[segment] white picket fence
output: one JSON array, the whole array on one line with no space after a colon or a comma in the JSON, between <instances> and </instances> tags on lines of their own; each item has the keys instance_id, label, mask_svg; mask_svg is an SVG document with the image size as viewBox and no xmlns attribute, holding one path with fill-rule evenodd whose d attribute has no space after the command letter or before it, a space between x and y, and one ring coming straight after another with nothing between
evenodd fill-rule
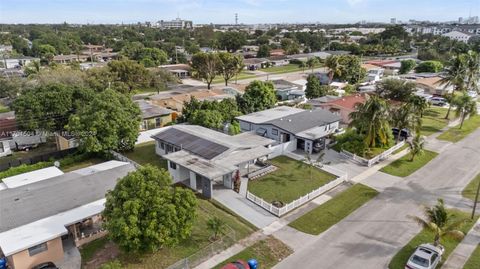
<instances>
[{"instance_id":1,"label":"white picket fence","mask_svg":"<svg viewBox=\"0 0 480 269\"><path fill-rule=\"evenodd\" d=\"M350 152L343 150L341 152L342 155L352 160L360 163L369 167L370 167L374 164L379 162L387 158L395 151L400 148L404 146L406 142L402 141L385 151L371 159L366 159Z\"/></svg>"},{"instance_id":2,"label":"white picket fence","mask_svg":"<svg viewBox=\"0 0 480 269\"><path fill-rule=\"evenodd\" d=\"M330 182L307 194L279 208L257 196L251 193L247 189L247 199L258 205L271 213L276 216L280 217L285 214L305 204L311 200L330 190L346 181L348 175L345 173L332 167L327 166L323 166L321 169L338 176L338 178Z\"/></svg>"}]
</instances>

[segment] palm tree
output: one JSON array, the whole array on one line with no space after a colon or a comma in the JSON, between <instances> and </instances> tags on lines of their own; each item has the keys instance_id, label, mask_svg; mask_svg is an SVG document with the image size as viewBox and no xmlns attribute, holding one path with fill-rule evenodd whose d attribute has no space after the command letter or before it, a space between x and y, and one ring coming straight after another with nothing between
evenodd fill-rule
<instances>
[{"instance_id":1,"label":"palm tree","mask_svg":"<svg viewBox=\"0 0 480 269\"><path fill-rule=\"evenodd\" d=\"M330 83L332 82L335 76L341 76L341 69L342 71L341 65L339 61L339 57L332 55L333 56L329 56L326 60L325 65L329 70L328 74Z\"/></svg>"},{"instance_id":2,"label":"palm tree","mask_svg":"<svg viewBox=\"0 0 480 269\"><path fill-rule=\"evenodd\" d=\"M444 237L450 237L459 240L465 236L463 232L457 229L466 221L464 219L452 222L451 217L448 213L445 207L442 199L438 199L438 203L432 207L425 207L424 212L425 218L414 216L408 216L412 219L422 226L422 227L431 230L435 234L434 239L434 245L437 246L440 244L440 239Z\"/></svg>"},{"instance_id":3,"label":"palm tree","mask_svg":"<svg viewBox=\"0 0 480 269\"><path fill-rule=\"evenodd\" d=\"M350 113L351 122L350 126L356 128L358 132L365 135L364 143L368 147L375 147L377 142L383 145L388 145L391 132L389 124L389 107L387 102L379 96L372 96L363 104L357 104L356 111Z\"/></svg>"},{"instance_id":4,"label":"palm tree","mask_svg":"<svg viewBox=\"0 0 480 269\"><path fill-rule=\"evenodd\" d=\"M429 104L425 98L415 95L413 95L409 98L408 102L411 106L413 110L415 113L420 115L420 118L423 118L423 115L425 111L429 106Z\"/></svg>"},{"instance_id":5,"label":"palm tree","mask_svg":"<svg viewBox=\"0 0 480 269\"><path fill-rule=\"evenodd\" d=\"M410 129L416 131L420 129L421 123L420 117L415 114L411 105L407 103L407 104L401 106L391 110L390 114L391 120L392 125L399 129L399 133L397 136L396 143L400 142L400 134L401 130L406 129Z\"/></svg>"},{"instance_id":6,"label":"palm tree","mask_svg":"<svg viewBox=\"0 0 480 269\"><path fill-rule=\"evenodd\" d=\"M309 68L310 68L312 73L313 73L315 66L319 64L319 60L315 57L308 59L306 63Z\"/></svg>"},{"instance_id":7,"label":"palm tree","mask_svg":"<svg viewBox=\"0 0 480 269\"><path fill-rule=\"evenodd\" d=\"M450 99L452 99L455 94L455 91L462 91L465 89L466 69L467 64L465 55L457 55L450 60L448 64L447 70L445 75L440 81L440 85L444 85L446 87L453 86L453 90L451 94ZM451 105L450 105L446 114L445 119L448 119L450 114L451 109Z\"/></svg>"},{"instance_id":8,"label":"palm tree","mask_svg":"<svg viewBox=\"0 0 480 269\"><path fill-rule=\"evenodd\" d=\"M216 216L214 216L207 221L207 227L213 234L213 238L214 240L218 239L218 235L222 234L225 230L226 229L226 225L225 221Z\"/></svg>"},{"instance_id":9,"label":"palm tree","mask_svg":"<svg viewBox=\"0 0 480 269\"><path fill-rule=\"evenodd\" d=\"M305 67L306 69L307 65L305 61L300 61L299 65L299 69L300 67L302 69L302 73L306 72L305 71Z\"/></svg>"},{"instance_id":10,"label":"palm tree","mask_svg":"<svg viewBox=\"0 0 480 269\"><path fill-rule=\"evenodd\" d=\"M478 83L478 79L480 75L480 57L478 53L473 51L469 51L466 55L466 79L467 77L466 88L469 90L474 90L478 92L479 90Z\"/></svg>"},{"instance_id":11,"label":"palm tree","mask_svg":"<svg viewBox=\"0 0 480 269\"><path fill-rule=\"evenodd\" d=\"M459 129L463 128L464 121L467 116L469 116L473 115L477 113L477 106L476 101L473 100L468 94L464 92L461 96L456 97L453 102L456 106L456 115L457 117L461 117L461 123Z\"/></svg>"},{"instance_id":12,"label":"palm tree","mask_svg":"<svg viewBox=\"0 0 480 269\"><path fill-rule=\"evenodd\" d=\"M424 139L418 132L410 143L410 152L411 156L410 161L413 162L415 157L423 154L424 152L425 139Z\"/></svg>"}]
</instances>

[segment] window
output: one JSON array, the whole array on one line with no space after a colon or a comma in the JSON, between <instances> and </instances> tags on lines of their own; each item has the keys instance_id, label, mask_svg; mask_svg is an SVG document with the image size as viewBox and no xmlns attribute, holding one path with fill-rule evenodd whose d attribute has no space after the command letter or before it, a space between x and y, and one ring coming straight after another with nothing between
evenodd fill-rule
<instances>
[{"instance_id":1,"label":"window","mask_svg":"<svg viewBox=\"0 0 480 269\"><path fill-rule=\"evenodd\" d=\"M147 130L148 128L148 123L145 119L142 123L142 128L143 130Z\"/></svg>"},{"instance_id":2,"label":"window","mask_svg":"<svg viewBox=\"0 0 480 269\"><path fill-rule=\"evenodd\" d=\"M159 117L155 119L155 121L156 127L160 127L161 125L161 118Z\"/></svg>"},{"instance_id":3,"label":"window","mask_svg":"<svg viewBox=\"0 0 480 269\"><path fill-rule=\"evenodd\" d=\"M165 145L162 141L160 144L160 148L163 149L165 149Z\"/></svg>"},{"instance_id":4,"label":"window","mask_svg":"<svg viewBox=\"0 0 480 269\"><path fill-rule=\"evenodd\" d=\"M0 153L3 153L4 151L4 147L3 142L0 142Z\"/></svg>"},{"instance_id":5,"label":"window","mask_svg":"<svg viewBox=\"0 0 480 269\"><path fill-rule=\"evenodd\" d=\"M29 255L29 256L33 256L40 253L48 250L47 243L43 243L32 247L28 249Z\"/></svg>"},{"instance_id":6,"label":"window","mask_svg":"<svg viewBox=\"0 0 480 269\"><path fill-rule=\"evenodd\" d=\"M176 169L176 163L170 161L169 164L170 168L174 169L175 171Z\"/></svg>"},{"instance_id":7,"label":"window","mask_svg":"<svg viewBox=\"0 0 480 269\"><path fill-rule=\"evenodd\" d=\"M272 135L278 135L278 130L276 129L272 129Z\"/></svg>"}]
</instances>

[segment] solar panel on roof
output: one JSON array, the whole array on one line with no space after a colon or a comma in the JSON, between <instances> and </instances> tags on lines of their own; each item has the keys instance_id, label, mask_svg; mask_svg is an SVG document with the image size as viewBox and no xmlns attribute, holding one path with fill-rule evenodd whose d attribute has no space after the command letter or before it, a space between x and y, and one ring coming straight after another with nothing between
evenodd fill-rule
<instances>
[{"instance_id":1,"label":"solar panel on roof","mask_svg":"<svg viewBox=\"0 0 480 269\"><path fill-rule=\"evenodd\" d=\"M169 129L154 136L158 139L177 146L199 156L209 160L215 157L228 150L228 147L221 145L205 139L199 137L173 128Z\"/></svg>"}]
</instances>

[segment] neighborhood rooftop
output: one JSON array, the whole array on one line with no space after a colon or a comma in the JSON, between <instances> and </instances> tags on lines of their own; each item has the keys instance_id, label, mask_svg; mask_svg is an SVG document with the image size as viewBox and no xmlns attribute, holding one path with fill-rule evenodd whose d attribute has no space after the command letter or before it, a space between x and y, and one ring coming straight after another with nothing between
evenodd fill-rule
<instances>
[{"instance_id":1,"label":"neighborhood rooftop","mask_svg":"<svg viewBox=\"0 0 480 269\"><path fill-rule=\"evenodd\" d=\"M267 122L279 128L292 133L298 134L305 131L315 128L333 123L339 121L340 117L328 111L328 110L317 109L315 110L304 110L301 112L293 114L280 118L275 119Z\"/></svg>"},{"instance_id":2,"label":"neighborhood rooftop","mask_svg":"<svg viewBox=\"0 0 480 269\"><path fill-rule=\"evenodd\" d=\"M244 121L246 121L252 123L263 123L272 120L277 119L301 112L302 112L306 111L302 109L285 106L279 106L274 108L245 115L237 117L237 119Z\"/></svg>"}]
</instances>

